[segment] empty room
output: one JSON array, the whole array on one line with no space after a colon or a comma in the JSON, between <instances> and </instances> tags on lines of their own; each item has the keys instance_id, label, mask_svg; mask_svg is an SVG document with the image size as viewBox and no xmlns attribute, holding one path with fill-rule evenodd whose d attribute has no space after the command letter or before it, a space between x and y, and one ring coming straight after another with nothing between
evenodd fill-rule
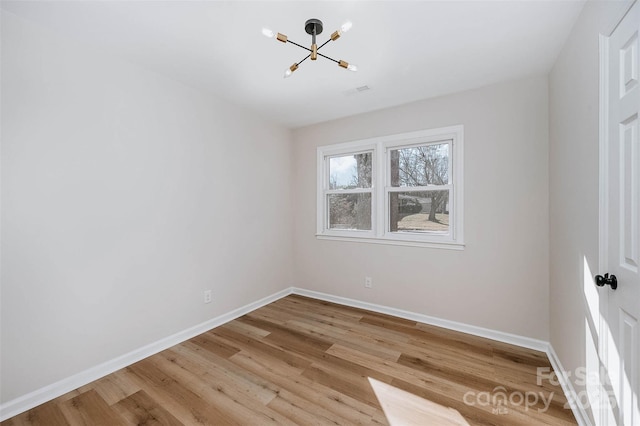
<instances>
[{"instance_id":1,"label":"empty room","mask_svg":"<svg viewBox=\"0 0 640 426\"><path fill-rule=\"evenodd\" d=\"M266 424L499 425L640 425L640 76L640 3L633 0L370 1L2 0L0 31L0 422L4 425L262 425Z\"/></svg>"}]
</instances>

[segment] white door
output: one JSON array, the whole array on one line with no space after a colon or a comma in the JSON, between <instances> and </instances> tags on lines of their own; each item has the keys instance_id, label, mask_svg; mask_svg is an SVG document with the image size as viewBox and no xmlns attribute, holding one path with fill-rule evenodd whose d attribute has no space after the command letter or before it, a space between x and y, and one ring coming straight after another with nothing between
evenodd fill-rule
<instances>
[{"instance_id":1,"label":"white door","mask_svg":"<svg viewBox=\"0 0 640 426\"><path fill-rule=\"evenodd\" d=\"M608 47L608 108L606 168L603 175L607 194L605 238L605 270L600 272L610 274L599 279L602 317L605 328L600 350L600 355L604 373L608 382L606 386L609 403L608 409L602 411L600 420L606 424L640 426L640 213L640 137L639 116L640 106L639 67L640 2L636 2L611 34ZM613 275L617 280L617 289L613 288Z\"/></svg>"}]
</instances>

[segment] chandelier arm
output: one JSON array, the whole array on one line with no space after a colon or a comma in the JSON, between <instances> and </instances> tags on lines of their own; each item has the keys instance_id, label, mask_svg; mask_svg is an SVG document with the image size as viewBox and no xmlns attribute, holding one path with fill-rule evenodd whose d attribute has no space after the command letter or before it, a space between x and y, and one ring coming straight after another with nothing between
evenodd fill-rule
<instances>
[{"instance_id":1,"label":"chandelier arm","mask_svg":"<svg viewBox=\"0 0 640 426\"><path fill-rule=\"evenodd\" d=\"M310 54L308 55L296 64L298 64L298 66L307 59L311 56Z\"/></svg>"},{"instance_id":2,"label":"chandelier arm","mask_svg":"<svg viewBox=\"0 0 640 426\"><path fill-rule=\"evenodd\" d=\"M305 46L299 44L291 40L287 40L287 42L310 52L313 50ZM317 49L318 50L323 47L331 41L333 40L329 39L320 45ZM317 54L335 62L339 62L337 61L319 53Z\"/></svg>"},{"instance_id":3,"label":"chandelier arm","mask_svg":"<svg viewBox=\"0 0 640 426\"><path fill-rule=\"evenodd\" d=\"M339 61L334 59L320 53L317 53L318 55L330 60L334 62L339 64L341 62Z\"/></svg>"},{"instance_id":4,"label":"chandelier arm","mask_svg":"<svg viewBox=\"0 0 640 426\"><path fill-rule=\"evenodd\" d=\"M317 48L317 50L321 50L320 49L331 41L331 39L329 39L326 41Z\"/></svg>"},{"instance_id":5,"label":"chandelier arm","mask_svg":"<svg viewBox=\"0 0 640 426\"><path fill-rule=\"evenodd\" d=\"M287 40L288 44L289 43L295 44L294 45L299 47L310 52L312 51L312 50L304 46L292 41L293 40Z\"/></svg>"}]
</instances>

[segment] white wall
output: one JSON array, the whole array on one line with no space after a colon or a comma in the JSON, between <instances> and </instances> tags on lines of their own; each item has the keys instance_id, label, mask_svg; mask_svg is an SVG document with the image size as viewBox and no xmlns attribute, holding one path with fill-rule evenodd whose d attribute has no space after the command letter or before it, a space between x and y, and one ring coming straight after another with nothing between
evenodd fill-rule
<instances>
[{"instance_id":1,"label":"white wall","mask_svg":"<svg viewBox=\"0 0 640 426\"><path fill-rule=\"evenodd\" d=\"M188 87L45 33L3 11L2 16L2 215L0 397L2 403L292 285L535 338L550 341L567 371L585 365L584 258L594 274L598 264L598 34L607 30L619 16L622 2L588 2L549 77L534 77L294 130L291 153L289 131ZM456 251L315 240L315 146L457 124L465 124L465 251ZM203 305L201 291L213 288L214 304ZM374 289L363 289L364 275L374 277ZM292 231L290 181L295 213Z\"/></svg>"},{"instance_id":2,"label":"white wall","mask_svg":"<svg viewBox=\"0 0 640 426\"><path fill-rule=\"evenodd\" d=\"M607 34L622 16L622 12L628 6L628 2L589 1L585 6L550 74L550 160L549 164L550 184L550 341L566 371L575 373L575 368L587 366L587 353L595 354L595 345L592 337L598 333L591 322L587 327L585 321L590 319L585 298L585 287L589 292L593 287L592 275L606 271L599 271L598 234L599 200L598 195L599 121L599 34ZM584 389L576 383L575 374L571 374L578 393Z\"/></svg>"},{"instance_id":3,"label":"white wall","mask_svg":"<svg viewBox=\"0 0 640 426\"><path fill-rule=\"evenodd\" d=\"M53 36L3 11L2 18L2 173L1 402L8 401L292 285L292 239L290 205L290 131L173 81ZM203 305L204 289L213 289L214 303Z\"/></svg>"},{"instance_id":4,"label":"white wall","mask_svg":"<svg viewBox=\"0 0 640 426\"><path fill-rule=\"evenodd\" d=\"M295 283L300 287L543 340L548 340L548 81L542 76L525 79L298 129L293 132ZM319 240L315 238L316 210L316 146L457 124L465 125L465 251L460 251ZM365 275L373 277L373 289L364 289L363 283Z\"/></svg>"}]
</instances>

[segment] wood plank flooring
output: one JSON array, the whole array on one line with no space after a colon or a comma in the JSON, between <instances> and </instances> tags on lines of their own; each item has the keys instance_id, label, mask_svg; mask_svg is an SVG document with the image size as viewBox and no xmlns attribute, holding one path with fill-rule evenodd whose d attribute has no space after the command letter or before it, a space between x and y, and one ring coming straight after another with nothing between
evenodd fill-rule
<instances>
[{"instance_id":1,"label":"wood plank flooring","mask_svg":"<svg viewBox=\"0 0 640 426\"><path fill-rule=\"evenodd\" d=\"M291 295L246 315L3 422L1 426L36 425L257 425L324 424L461 425L576 424L561 389L545 380L537 384L537 367L551 367L546 354L398 318L303 297Z\"/></svg>"}]
</instances>

